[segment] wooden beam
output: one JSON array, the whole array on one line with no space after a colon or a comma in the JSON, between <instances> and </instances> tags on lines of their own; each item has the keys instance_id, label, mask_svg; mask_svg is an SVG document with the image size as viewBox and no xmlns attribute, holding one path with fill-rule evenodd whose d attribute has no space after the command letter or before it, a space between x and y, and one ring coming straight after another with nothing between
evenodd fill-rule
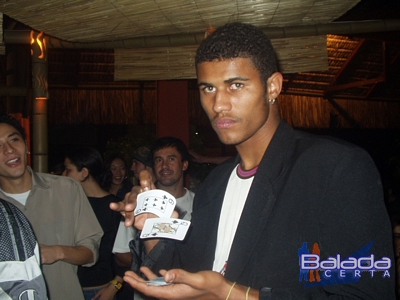
<instances>
[{"instance_id":1,"label":"wooden beam","mask_svg":"<svg viewBox=\"0 0 400 300\"><path fill-rule=\"evenodd\" d=\"M28 90L26 87L22 87L4 86L0 86L0 96L20 97L26 97L28 92Z\"/></svg>"},{"instance_id":2,"label":"wooden beam","mask_svg":"<svg viewBox=\"0 0 400 300\"><path fill-rule=\"evenodd\" d=\"M329 93L329 88L335 86L335 83L338 82L339 79L349 65L353 60L356 55L365 42L365 39L362 39L358 44L356 48L353 51L348 57L346 61L338 72L335 77L331 82L330 84L325 90L323 97L326 98L328 93Z\"/></svg>"},{"instance_id":3,"label":"wooden beam","mask_svg":"<svg viewBox=\"0 0 400 300\"><path fill-rule=\"evenodd\" d=\"M355 128L361 128L361 126L355 119L350 116L346 110L337 103L334 99L330 98L327 99L332 105L339 113L341 115Z\"/></svg>"},{"instance_id":4,"label":"wooden beam","mask_svg":"<svg viewBox=\"0 0 400 300\"><path fill-rule=\"evenodd\" d=\"M340 85L327 87L326 91L324 96L328 93L339 90L362 86L364 85L375 84L379 82L384 82L386 78L382 77L376 77L378 78L369 79Z\"/></svg>"}]
</instances>

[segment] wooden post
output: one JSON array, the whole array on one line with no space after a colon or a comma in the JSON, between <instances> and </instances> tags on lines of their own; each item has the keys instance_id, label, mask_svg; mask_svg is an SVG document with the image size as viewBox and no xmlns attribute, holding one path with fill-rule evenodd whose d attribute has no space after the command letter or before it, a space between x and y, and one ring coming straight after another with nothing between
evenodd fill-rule
<instances>
[{"instance_id":1,"label":"wooden post","mask_svg":"<svg viewBox=\"0 0 400 300\"><path fill-rule=\"evenodd\" d=\"M32 118L33 128L33 167L36 172L48 172L48 117L47 112L48 90L48 67L46 41L43 33L38 33L31 30L32 69L33 106L33 114Z\"/></svg>"}]
</instances>

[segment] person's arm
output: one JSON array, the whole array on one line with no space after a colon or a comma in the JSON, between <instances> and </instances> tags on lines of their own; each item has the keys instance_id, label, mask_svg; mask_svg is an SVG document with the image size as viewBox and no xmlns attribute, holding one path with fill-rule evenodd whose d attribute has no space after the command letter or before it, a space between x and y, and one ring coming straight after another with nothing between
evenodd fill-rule
<instances>
[{"instance_id":1,"label":"person's arm","mask_svg":"<svg viewBox=\"0 0 400 300\"><path fill-rule=\"evenodd\" d=\"M73 190L70 186L68 191L70 199L74 202L75 206L74 210L74 214L70 221L75 223L74 224L75 229L73 233L74 239L73 249L77 250L81 249L90 250L92 254L89 259L85 259L90 255L86 252L87 257L83 259L79 259L79 261L90 261L88 262L77 264L87 267L94 265L98 261L100 243L103 236L103 231L81 185L72 180L71 181L75 186L77 190ZM67 254L70 253L67 248Z\"/></svg>"},{"instance_id":2,"label":"person's arm","mask_svg":"<svg viewBox=\"0 0 400 300\"><path fill-rule=\"evenodd\" d=\"M148 285L144 279L131 271L127 271L123 279L135 289L149 296L162 299L201 299L242 300L246 299L251 300L258 300L258 291L249 289L249 293L246 295L248 288L239 284L228 281L219 273L211 271L203 271L196 273L190 273L180 269L166 271L164 270L160 272L164 277L165 281L172 284L161 287ZM157 276L147 268L142 266L141 270L148 279L152 279Z\"/></svg>"},{"instance_id":3,"label":"person's arm","mask_svg":"<svg viewBox=\"0 0 400 300\"><path fill-rule=\"evenodd\" d=\"M132 263L132 254L129 252L125 252L127 253L115 253L115 259L118 266L123 267L130 267Z\"/></svg>"},{"instance_id":4,"label":"person's arm","mask_svg":"<svg viewBox=\"0 0 400 300\"><path fill-rule=\"evenodd\" d=\"M122 277L118 276L115 276L113 280L108 283L110 284L107 285L98 292L92 299L94 300L98 299L107 300L111 300L115 299L115 296L119 291L122 287L123 281Z\"/></svg>"},{"instance_id":5,"label":"person's arm","mask_svg":"<svg viewBox=\"0 0 400 300\"><path fill-rule=\"evenodd\" d=\"M42 262L44 264L52 264L58 261L63 261L75 265L83 265L92 263L94 261L93 252L86 247L82 246L77 246L75 247L69 246L53 245L55 246L40 245Z\"/></svg>"},{"instance_id":6,"label":"person's arm","mask_svg":"<svg viewBox=\"0 0 400 300\"><path fill-rule=\"evenodd\" d=\"M132 263L132 255L129 246L129 242L135 238L136 230L132 227L126 227L123 218L119 223L117 232L112 251L114 253L115 257L116 264L120 267L129 268Z\"/></svg>"}]
</instances>

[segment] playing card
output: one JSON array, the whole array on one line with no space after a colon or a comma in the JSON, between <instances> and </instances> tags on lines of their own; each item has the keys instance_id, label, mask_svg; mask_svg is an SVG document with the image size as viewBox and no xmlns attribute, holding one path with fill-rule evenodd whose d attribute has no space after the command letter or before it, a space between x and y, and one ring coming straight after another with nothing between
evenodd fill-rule
<instances>
[{"instance_id":1,"label":"playing card","mask_svg":"<svg viewBox=\"0 0 400 300\"><path fill-rule=\"evenodd\" d=\"M171 217L174 210L176 204L176 200L174 196L165 191L157 189L153 189L155 190L150 190L139 194L137 198L137 206L134 213L135 216L142 213L153 213L159 217L163 217L167 218Z\"/></svg>"},{"instance_id":2,"label":"playing card","mask_svg":"<svg viewBox=\"0 0 400 300\"><path fill-rule=\"evenodd\" d=\"M148 285L157 286L163 286L172 284L173 283L165 282L165 281L163 277L158 277L151 280L147 281L146 281Z\"/></svg>"},{"instance_id":3,"label":"playing card","mask_svg":"<svg viewBox=\"0 0 400 300\"><path fill-rule=\"evenodd\" d=\"M146 219L143 229L141 233L140 238L166 238L179 240L183 240L189 228L191 222L185 220L170 218L154 218L150 219Z\"/></svg>"}]
</instances>

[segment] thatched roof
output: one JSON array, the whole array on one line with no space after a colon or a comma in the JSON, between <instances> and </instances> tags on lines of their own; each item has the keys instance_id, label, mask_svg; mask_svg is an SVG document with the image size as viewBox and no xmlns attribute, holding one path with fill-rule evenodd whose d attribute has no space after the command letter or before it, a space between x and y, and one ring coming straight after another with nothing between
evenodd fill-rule
<instances>
[{"instance_id":1,"label":"thatched roof","mask_svg":"<svg viewBox=\"0 0 400 300\"><path fill-rule=\"evenodd\" d=\"M220 0L195 0L191 1L183 0L159 0L155 1L143 0L113 0L109 1L63 0L50 0L46 1L28 0L9 0L0 5L0 12L39 31L66 41L88 43L108 41L125 40L140 37L163 36L184 33L204 33L210 26L217 27L229 22L237 21L250 23L260 27L279 27L297 25L327 24L345 13L361 0L305 0L301 1L285 0L276 1Z\"/></svg>"},{"instance_id":2,"label":"thatched roof","mask_svg":"<svg viewBox=\"0 0 400 300\"><path fill-rule=\"evenodd\" d=\"M228 22L241 21L253 24L267 30L277 51L285 78L284 93L329 98L381 99L400 100L399 68L400 60L400 2L395 0L316 0L295 1L291 0L270 1L222 0L167 1L163 0L151 1L147 0L75 1L57 1L9 0L0 5L0 12L5 14L5 36L17 32L23 27L45 32L49 39L49 47L66 48L94 48L102 50L90 54L90 59L81 64L82 75L78 69L76 76L90 76L96 82L96 76L114 76L115 81L136 80L186 79L194 78L193 54L197 45L204 37L205 31L211 27L217 27ZM98 55L105 59L103 66L94 58ZM27 25L21 27L19 21ZM391 29L394 23L397 29ZM366 27L361 32L359 27ZM91 69L87 74L85 68Z\"/></svg>"},{"instance_id":3,"label":"thatched roof","mask_svg":"<svg viewBox=\"0 0 400 300\"><path fill-rule=\"evenodd\" d=\"M102 124L106 115L110 123L123 124L136 120L142 124L151 124L154 119L156 94L154 88L148 88L144 79L194 78L193 50L204 37L206 31L226 23L237 21L253 24L266 31L277 49L285 80L283 93L279 99L283 116L292 125L302 127L344 127L361 125L366 128L398 128L398 111L400 96L400 0L281 0L277 1L259 0L76 0L9 0L0 2L0 22L3 18L4 39L0 35L0 62L3 67L0 73L0 81L4 83L9 71L5 66L4 45L14 43L22 37L23 43L29 44L29 35L20 30L43 32L47 48L74 48L80 50L60 53L49 51L49 95L49 124L56 124L62 122L90 122L94 124ZM191 123L202 124L204 120L196 101L197 91L190 88ZM44 154L35 156L39 171L47 171L47 165L43 162ZM18 96L25 96L30 90L28 86L18 90ZM44 136L44 132L34 126L35 131ZM70 60L63 58L63 54L72 55ZM17 101L7 101L7 105L15 105ZM131 57L130 61L121 61L125 57ZM6 90L8 96L16 91ZM81 50L91 48L88 54ZM1 93L6 86L0 86Z\"/></svg>"}]
</instances>

